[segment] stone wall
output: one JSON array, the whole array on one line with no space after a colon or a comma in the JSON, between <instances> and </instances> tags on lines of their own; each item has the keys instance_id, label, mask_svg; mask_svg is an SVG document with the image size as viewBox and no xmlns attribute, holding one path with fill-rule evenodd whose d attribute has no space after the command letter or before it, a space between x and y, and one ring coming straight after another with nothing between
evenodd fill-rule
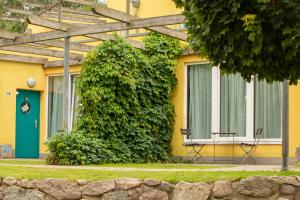
<instances>
[{"instance_id":1,"label":"stone wall","mask_svg":"<svg viewBox=\"0 0 300 200\"><path fill-rule=\"evenodd\" d=\"M251 200L300 200L300 177L293 176L287 177L264 177L258 176L252 177L238 181L234 181L222 180L210 183L203 182L193 183L182 182L175 184L148 179L144 180L134 179L121 179L101 181L87 181L83 180L73 181L58 179L28 180L17 180L11 177L1 178L0 199L9 200L169 200L228 200L232 199Z\"/></svg>"}]
</instances>

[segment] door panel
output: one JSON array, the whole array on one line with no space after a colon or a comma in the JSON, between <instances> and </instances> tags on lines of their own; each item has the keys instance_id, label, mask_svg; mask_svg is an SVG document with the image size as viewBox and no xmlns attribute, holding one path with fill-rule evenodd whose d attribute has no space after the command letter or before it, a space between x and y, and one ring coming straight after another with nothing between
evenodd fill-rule
<instances>
[{"instance_id":1,"label":"door panel","mask_svg":"<svg viewBox=\"0 0 300 200\"><path fill-rule=\"evenodd\" d=\"M40 92L22 90L18 90L17 94L16 105L16 151L15 158L39 158L39 137L40 103Z\"/></svg>"}]
</instances>

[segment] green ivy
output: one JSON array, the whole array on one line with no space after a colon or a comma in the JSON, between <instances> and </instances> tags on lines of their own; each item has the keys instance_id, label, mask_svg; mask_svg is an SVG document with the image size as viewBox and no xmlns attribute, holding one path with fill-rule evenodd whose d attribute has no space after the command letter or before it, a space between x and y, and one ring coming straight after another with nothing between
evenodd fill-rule
<instances>
[{"instance_id":1,"label":"green ivy","mask_svg":"<svg viewBox=\"0 0 300 200\"><path fill-rule=\"evenodd\" d=\"M81 132L85 138L93 138L100 140L106 152L110 152L110 156L108 160L102 159L98 159L98 163L107 162L150 162L165 161L169 159L171 154L171 143L174 121L174 107L172 103L172 93L177 83L175 72L176 61L182 50L179 41L154 33L147 36L144 41L145 46L145 50L140 50L133 47L122 39L117 37L116 39L105 42L97 47L93 52L89 53L84 62L80 77L78 83L78 90L80 98L79 115L76 126L76 130ZM57 156L51 156L56 163L64 164L68 161L61 162L56 160ZM64 147L59 153L66 154L70 154ZM56 149L50 148L50 155Z\"/></svg>"},{"instance_id":2,"label":"green ivy","mask_svg":"<svg viewBox=\"0 0 300 200\"><path fill-rule=\"evenodd\" d=\"M60 133L53 136L48 143L49 151L51 152L46 161L50 164L71 165L85 165L101 163L106 162L112 158L113 154L107 148L107 147L100 138L87 137L83 134L79 132L74 132L70 134Z\"/></svg>"}]
</instances>

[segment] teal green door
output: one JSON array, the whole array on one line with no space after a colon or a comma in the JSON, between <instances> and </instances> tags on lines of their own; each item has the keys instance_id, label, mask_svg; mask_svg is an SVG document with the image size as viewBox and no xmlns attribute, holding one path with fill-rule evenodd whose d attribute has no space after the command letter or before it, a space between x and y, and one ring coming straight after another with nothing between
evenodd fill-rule
<instances>
[{"instance_id":1,"label":"teal green door","mask_svg":"<svg viewBox=\"0 0 300 200\"><path fill-rule=\"evenodd\" d=\"M40 92L22 90L18 90L16 100L16 147L15 158L39 158L39 130L40 108Z\"/></svg>"}]
</instances>

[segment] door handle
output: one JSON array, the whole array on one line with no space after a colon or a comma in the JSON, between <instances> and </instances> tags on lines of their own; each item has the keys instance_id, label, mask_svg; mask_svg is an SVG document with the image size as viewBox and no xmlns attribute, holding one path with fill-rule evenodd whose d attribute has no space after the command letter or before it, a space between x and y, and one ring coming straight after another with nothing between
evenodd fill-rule
<instances>
[{"instance_id":1,"label":"door handle","mask_svg":"<svg viewBox=\"0 0 300 200\"><path fill-rule=\"evenodd\" d=\"M39 120L35 119L35 128L38 128L38 121Z\"/></svg>"}]
</instances>

